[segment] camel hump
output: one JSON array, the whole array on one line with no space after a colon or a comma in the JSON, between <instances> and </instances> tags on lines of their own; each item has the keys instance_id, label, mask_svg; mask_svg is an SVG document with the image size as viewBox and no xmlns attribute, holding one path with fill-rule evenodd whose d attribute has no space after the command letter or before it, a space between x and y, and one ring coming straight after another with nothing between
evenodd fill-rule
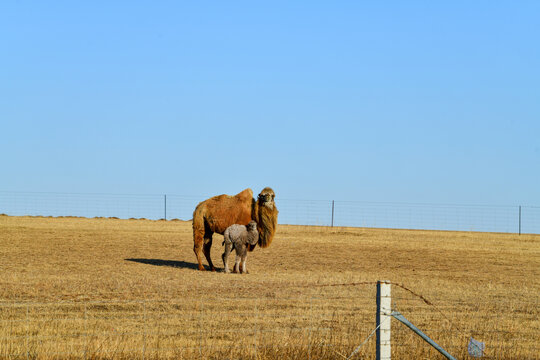
<instances>
[{"instance_id":1,"label":"camel hump","mask_svg":"<svg viewBox=\"0 0 540 360\"><path fill-rule=\"evenodd\" d=\"M251 188L247 188L236 195L234 196L241 199L253 199L253 192Z\"/></svg>"},{"instance_id":2,"label":"camel hump","mask_svg":"<svg viewBox=\"0 0 540 360\"><path fill-rule=\"evenodd\" d=\"M253 199L253 191L249 188L248 188L235 195L231 195L223 194L212 197L204 201L200 202L197 206L198 207L208 202L221 202L228 201L234 199L235 199L248 202Z\"/></svg>"}]
</instances>

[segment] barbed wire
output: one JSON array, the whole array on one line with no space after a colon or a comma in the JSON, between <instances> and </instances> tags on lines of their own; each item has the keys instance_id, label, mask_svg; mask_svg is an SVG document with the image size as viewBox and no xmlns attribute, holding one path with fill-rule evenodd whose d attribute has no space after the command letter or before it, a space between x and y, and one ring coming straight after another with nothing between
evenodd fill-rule
<instances>
[{"instance_id":1,"label":"barbed wire","mask_svg":"<svg viewBox=\"0 0 540 360\"><path fill-rule=\"evenodd\" d=\"M30 339L34 342L62 339L80 339L81 337L116 338L139 336L149 340L161 337L174 336L178 333L171 329L167 330L167 326L175 326L176 320L184 320L188 323L214 317L221 311L219 306L208 306L203 304L219 304L219 299L198 300L188 305L174 308L180 304L166 300L148 300L68 302L48 302L0 303L0 322L4 324L21 322L39 326L45 321L51 321L60 313L53 307L68 308L67 317L53 320L63 322L84 322L89 325L95 322L123 322L124 320L148 323L148 329L127 331L120 329L116 331L97 328L89 332L80 331L62 332L56 334L38 333L12 333L7 336L1 336L0 340ZM358 317L365 318L364 314L360 314L354 309L348 309L341 300L353 300L349 297L338 294L334 296L311 296L310 305L305 304L309 296L288 297L267 299L254 297L238 299L230 304L239 308L232 308L233 314L241 314L248 308L251 302L255 301L259 304L273 303L277 306L286 303L290 307L292 301L298 302L298 309L307 309L321 301L320 305L322 312L315 315L307 312L287 315L288 324L298 323L298 326L289 330L305 334L316 331L320 333L332 333L333 327L328 325L337 320L332 312L338 311L341 319ZM467 330L455 323L438 304L410 286L395 282L387 282L412 296L410 297L395 296L391 298L399 302L417 299L421 304L433 309L449 323L451 329L455 329L460 337L470 337L471 331ZM374 286L379 281L357 281L355 282L299 284L291 287L312 288L337 287ZM196 339L211 333L220 341L228 341L221 337L228 333L229 329L217 329L205 330L200 323L198 328L184 329L184 335ZM254 328L237 328L233 330L251 336L255 334L261 335L266 333L285 334L285 330L279 327L272 329L269 325L253 324ZM271 313L279 308L262 308L257 305L257 315L263 322L265 318L280 319L281 313ZM325 344L341 357L348 358L342 353L344 346L325 343L324 337L313 344ZM99 315L101 311L109 311L107 305L114 309L122 312L118 316L105 316ZM443 334L449 331L432 325L421 330ZM324 308L329 299L334 299L342 308ZM373 333L372 327L368 336L360 343L355 354L368 342ZM41 311L52 307L54 311L43 317L35 316ZM511 341L530 340L530 338L516 334ZM309 325L312 316L319 320L319 326ZM506 334L503 330L482 331L482 333ZM74 317L68 315L81 312L84 306L84 317ZM144 306L145 315L131 316L131 312L143 311ZM174 316L174 311L180 312L189 311L182 316ZM18 309L16 313L9 315L9 308ZM411 340L402 339L399 348ZM172 322L168 325L161 322L164 318ZM166 328L156 330L157 323ZM362 333L367 330L367 326L362 328ZM92 309L93 304L99 307ZM10 315L16 318L7 319ZM217 344L215 347L225 346ZM423 310L419 308L414 312ZM250 317L243 321L249 321ZM265 345L259 344L261 348ZM78 325L82 328L83 324Z\"/></svg>"},{"instance_id":2,"label":"barbed wire","mask_svg":"<svg viewBox=\"0 0 540 360\"><path fill-rule=\"evenodd\" d=\"M392 285L402 289L408 292L417 298L421 300L427 305L435 309L444 319L448 321L451 326L457 329L460 334L465 337L470 337L471 335L469 331L468 333L458 326L437 306L433 302L429 300L424 296L420 294L401 283L397 283L388 281L384 281L384 282ZM361 282L340 283L334 284L319 284L307 285L303 287L325 287L348 286L371 285L377 284L381 281L365 281ZM345 359L350 359L353 355L357 353L360 348L364 345L375 332L380 325L366 338L366 339L361 345L356 348L350 356ZM484 350L485 353L489 353L487 352ZM395 302L394 305L395 308Z\"/></svg>"}]
</instances>

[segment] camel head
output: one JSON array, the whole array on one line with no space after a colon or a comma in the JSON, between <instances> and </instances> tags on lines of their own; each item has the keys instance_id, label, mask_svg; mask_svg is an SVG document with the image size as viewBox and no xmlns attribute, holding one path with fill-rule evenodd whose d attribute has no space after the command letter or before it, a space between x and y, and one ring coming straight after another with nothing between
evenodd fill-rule
<instances>
[{"instance_id":1,"label":"camel head","mask_svg":"<svg viewBox=\"0 0 540 360\"><path fill-rule=\"evenodd\" d=\"M269 187L265 187L258 196L258 200L259 206L263 206L269 208L269 209L273 209L275 205L274 201L275 195L274 191Z\"/></svg>"},{"instance_id":2,"label":"camel head","mask_svg":"<svg viewBox=\"0 0 540 360\"><path fill-rule=\"evenodd\" d=\"M253 220L249 222L246 226L246 227L248 231L252 231L257 230L257 223Z\"/></svg>"}]
</instances>

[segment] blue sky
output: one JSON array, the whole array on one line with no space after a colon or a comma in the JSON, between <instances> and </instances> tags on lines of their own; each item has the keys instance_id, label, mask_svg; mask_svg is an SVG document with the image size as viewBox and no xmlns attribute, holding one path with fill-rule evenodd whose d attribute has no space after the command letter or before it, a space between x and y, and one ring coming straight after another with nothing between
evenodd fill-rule
<instances>
[{"instance_id":1,"label":"blue sky","mask_svg":"<svg viewBox=\"0 0 540 360\"><path fill-rule=\"evenodd\" d=\"M367 2L289 1L261 2L93 1L5 1L0 4L0 149L2 156L0 191L22 191L202 195L234 193L251 186L256 192L267 186L272 186L280 199L320 199L473 204L540 205L540 1L403 1Z\"/></svg>"}]
</instances>

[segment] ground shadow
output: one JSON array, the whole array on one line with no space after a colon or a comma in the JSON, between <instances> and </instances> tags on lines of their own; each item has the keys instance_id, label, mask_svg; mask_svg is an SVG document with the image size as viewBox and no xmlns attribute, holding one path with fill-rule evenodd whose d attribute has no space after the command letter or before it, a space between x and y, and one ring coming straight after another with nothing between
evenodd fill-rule
<instances>
[{"instance_id":1,"label":"ground shadow","mask_svg":"<svg viewBox=\"0 0 540 360\"><path fill-rule=\"evenodd\" d=\"M189 262L181 261L168 260L156 259L134 258L129 258L125 261L129 261L158 266L167 266L172 267L179 268L198 269L198 264Z\"/></svg>"}]
</instances>

